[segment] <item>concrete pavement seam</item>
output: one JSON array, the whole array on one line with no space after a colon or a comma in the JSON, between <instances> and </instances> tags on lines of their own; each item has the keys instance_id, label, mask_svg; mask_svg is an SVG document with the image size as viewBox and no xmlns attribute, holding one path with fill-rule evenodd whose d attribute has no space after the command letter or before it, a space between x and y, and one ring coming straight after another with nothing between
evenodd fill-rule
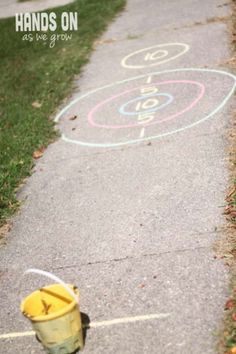
<instances>
[{"instance_id":1,"label":"concrete pavement seam","mask_svg":"<svg viewBox=\"0 0 236 354\"><path fill-rule=\"evenodd\" d=\"M208 250L212 248L209 246L200 246L193 248L179 249L172 251L167 251L159 253L149 253L141 255L137 257L133 256L128 256L119 258L115 258L108 260L91 262L80 264L76 264L63 266L55 267L52 268L53 272L55 270L67 269L88 266L100 264L107 264L115 262L122 262L128 260L137 260L142 258L155 257L160 257L164 255L171 254L181 253L192 252L200 250Z\"/></svg>"}]
</instances>

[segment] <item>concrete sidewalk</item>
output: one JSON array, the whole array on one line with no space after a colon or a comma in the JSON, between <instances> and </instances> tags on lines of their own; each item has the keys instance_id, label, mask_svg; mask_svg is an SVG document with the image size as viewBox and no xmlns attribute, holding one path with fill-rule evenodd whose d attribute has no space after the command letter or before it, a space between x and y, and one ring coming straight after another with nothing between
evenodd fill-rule
<instances>
[{"instance_id":1,"label":"concrete sidewalk","mask_svg":"<svg viewBox=\"0 0 236 354\"><path fill-rule=\"evenodd\" d=\"M129 0L126 10L115 21L97 44L96 48L78 83L78 88L68 106L56 116L63 137L50 146L37 164L34 173L20 193L20 197L24 202L19 215L14 218L14 224L6 246L0 249L1 265L1 284L0 334L30 330L29 324L21 315L19 309L19 278L25 269L35 267L50 271L79 287L81 292L81 310L89 315L92 322L107 321L105 325L88 330L84 353L129 354L204 354L216 353L217 332L223 317L223 307L227 297L227 270L220 261L214 259L213 244L220 234L217 230L224 224L223 207L228 175L226 145L226 133L231 121L232 96L236 79L224 69L224 64L230 57L227 28L230 10L223 0L207 0L201 4L196 0L150 1ZM0 353L13 354L17 351L23 354L44 352L32 336L24 337L0 340ZM45 283L44 279L29 275L22 286L21 297ZM120 324L108 321L122 318ZM78 117L74 120L68 119L73 115Z\"/></svg>"}]
</instances>

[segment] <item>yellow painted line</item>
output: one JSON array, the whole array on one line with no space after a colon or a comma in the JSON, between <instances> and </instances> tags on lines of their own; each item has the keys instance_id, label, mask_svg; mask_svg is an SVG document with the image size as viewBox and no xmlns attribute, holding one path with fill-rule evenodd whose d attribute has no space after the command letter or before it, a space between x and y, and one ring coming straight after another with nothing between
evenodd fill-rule
<instances>
[{"instance_id":1,"label":"yellow painted line","mask_svg":"<svg viewBox=\"0 0 236 354\"><path fill-rule=\"evenodd\" d=\"M131 317L119 318L111 320L92 322L88 325L88 327L93 328L103 327L116 325L121 324L136 323L134 322L148 321L158 319L162 319L166 318L170 316L170 314L166 313L168 314L154 314L139 316ZM14 332L0 335L0 340L8 339L12 339L22 337L34 336L36 332L32 331L27 331L23 332Z\"/></svg>"}]
</instances>

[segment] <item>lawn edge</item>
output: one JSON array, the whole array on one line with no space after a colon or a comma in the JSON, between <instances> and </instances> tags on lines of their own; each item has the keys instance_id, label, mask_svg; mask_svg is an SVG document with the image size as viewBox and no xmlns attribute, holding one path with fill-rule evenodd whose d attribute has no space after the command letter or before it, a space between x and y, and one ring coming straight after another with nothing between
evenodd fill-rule
<instances>
[{"instance_id":1,"label":"lawn edge","mask_svg":"<svg viewBox=\"0 0 236 354\"><path fill-rule=\"evenodd\" d=\"M61 136L61 133L57 125L54 121L54 119L58 111L68 103L72 96L75 89L79 90L79 86L75 85L75 80L77 81L83 72L84 69L89 62L93 53L96 49L95 43L100 40L110 25L112 23L118 18L125 9L127 4L127 0L124 0L124 6L117 11L112 18L108 20L104 29L94 40L91 45L91 49L89 53L86 62L79 69L77 73L76 72L65 90L65 94L61 101L55 109L54 112L48 115L48 120L54 123L53 128L48 127L52 131L52 135L48 141L44 146L38 146L37 150L43 148L44 152L52 144L59 140ZM11 231L13 222L21 207L24 201L19 198L20 189L27 184L28 178L32 176L35 167L38 159L35 159L32 155L31 160L31 166L28 171L28 175L22 178L19 182L14 192L16 201L11 212L10 210L5 218L0 220L0 248L6 244L6 238L7 234ZM4 20L6 19L0 19L0 21ZM65 7L66 5L60 6Z\"/></svg>"},{"instance_id":2,"label":"lawn edge","mask_svg":"<svg viewBox=\"0 0 236 354\"><path fill-rule=\"evenodd\" d=\"M224 312L222 325L219 331L218 352L220 354L236 354L236 112L233 106L232 113L232 119L226 136L227 152L228 158L229 180L226 190L225 205L224 209L225 223L223 230L223 235L216 243L220 242L220 247L216 245L216 257L222 259L229 271L228 299L225 304L223 310ZM230 48L232 56L226 63L227 66L233 74L236 74L236 0L232 0L231 4L232 14L228 26ZM235 99L236 94L235 92L234 97Z\"/></svg>"}]
</instances>

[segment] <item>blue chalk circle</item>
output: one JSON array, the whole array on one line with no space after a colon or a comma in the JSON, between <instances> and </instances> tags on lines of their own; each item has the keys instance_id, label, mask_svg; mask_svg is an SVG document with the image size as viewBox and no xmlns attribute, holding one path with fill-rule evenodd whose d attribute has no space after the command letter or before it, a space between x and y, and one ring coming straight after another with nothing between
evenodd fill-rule
<instances>
[{"instance_id":1,"label":"blue chalk circle","mask_svg":"<svg viewBox=\"0 0 236 354\"><path fill-rule=\"evenodd\" d=\"M165 107L170 104L173 100L174 99L173 96L167 93L157 93L159 94L154 94L145 96L141 96L131 100L122 105L119 109L119 113L123 115L133 116L141 114L152 113L157 111ZM134 112L126 111L126 107L131 104L136 102L145 101L148 99L154 98L155 97L167 97L168 99L163 104L159 105L158 104L156 108L154 108L147 110L141 110Z\"/></svg>"}]
</instances>

